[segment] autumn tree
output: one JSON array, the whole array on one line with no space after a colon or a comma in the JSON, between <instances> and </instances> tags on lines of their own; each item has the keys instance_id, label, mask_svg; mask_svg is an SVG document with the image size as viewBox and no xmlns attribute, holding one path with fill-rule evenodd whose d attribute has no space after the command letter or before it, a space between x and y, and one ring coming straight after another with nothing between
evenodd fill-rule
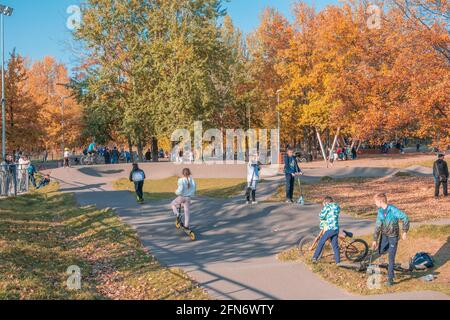
<instances>
[{"instance_id":1,"label":"autumn tree","mask_svg":"<svg viewBox=\"0 0 450 320\"><path fill-rule=\"evenodd\" d=\"M10 151L19 149L31 151L32 148L39 148L42 137L44 133L41 124L40 113L43 107L34 101L31 89L28 84L29 77L25 59L13 50L7 63L5 75L6 112L6 135L7 147Z\"/></svg>"},{"instance_id":2,"label":"autumn tree","mask_svg":"<svg viewBox=\"0 0 450 320\"><path fill-rule=\"evenodd\" d=\"M40 119L39 126L43 132L42 139L42 144L45 148L53 150L61 150L62 146L73 148L78 148L82 145L80 139L82 128L81 111L79 106L74 99L72 90L66 87L70 80L67 69L63 64L59 63L52 57L47 56L41 61L37 61L33 63L28 72L28 77L27 86L35 103L40 106L38 114Z\"/></svg>"},{"instance_id":3,"label":"autumn tree","mask_svg":"<svg viewBox=\"0 0 450 320\"><path fill-rule=\"evenodd\" d=\"M286 18L278 11L272 8L265 8L261 15L261 22L257 29L247 37L248 51L251 61L250 73L252 77L253 86L250 87L253 100L253 106L251 112L253 122L257 125L274 128L277 126L278 96L277 91L283 87L283 75L278 73L276 69L277 65L282 62L284 50L288 50L292 36L292 29L290 24ZM291 119L296 115L284 113L283 120L288 117ZM284 122L283 128L287 128L288 122ZM296 128L291 126L290 129L296 132ZM283 96L286 96L286 92L283 92Z\"/></svg>"},{"instance_id":4,"label":"autumn tree","mask_svg":"<svg viewBox=\"0 0 450 320\"><path fill-rule=\"evenodd\" d=\"M209 125L223 107L223 91L220 89L228 78L225 66L222 62L225 58L227 53L220 37L220 29L217 22L224 14L221 8L221 1L213 0L127 1L103 1L90 1L83 13L84 19L81 27L74 36L84 43L86 48L90 53L90 60L82 70L85 74L83 95L88 96L79 101L90 102L85 107L86 113L95 115L91 120L99 119L101 127L126 137L130 147L137 144L139 151L151 137L156 151L155 139L180 127L190 127L195 120L202 120ZM94 110L108 110L108 116L97 118L102 113Z\"/></svg>"}]
</instances>

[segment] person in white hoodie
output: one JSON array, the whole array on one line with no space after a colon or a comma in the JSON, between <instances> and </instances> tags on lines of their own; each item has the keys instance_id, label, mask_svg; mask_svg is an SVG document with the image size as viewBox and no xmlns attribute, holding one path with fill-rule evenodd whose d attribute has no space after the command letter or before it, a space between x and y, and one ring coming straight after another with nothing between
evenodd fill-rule
<instances>
[{"instance_id":1,"label":"person in white hoodie","mask_svg":"<svg viewBox=\"0 0 450 320\"><path fill-rule=\"evenodd\" d=\"M257 204L256 197L256 193L257 185L260 179L260 164L258 154L254 154L250 160L247 167L247 190L246 192L247 204Z\"/></svg>"},{"instance_id":2,"label":"person in white hoodie","mask_svg":"<svg viewBox=\"0 0 450 320\"><path fill-rule=\"evenodd\" d=\"M190 169L186 168L182 172L182 177L178 181L178 188L175 193L178 197L171 204L174 214L178 217L180 216L179 207L182 206L184 207L184 213L185 219L184 224L184 228L190 229L190 210L191 200L194 195L195 197L196 189L196 185L195 181L192 176Z\"/></svg>"}]
</instances>

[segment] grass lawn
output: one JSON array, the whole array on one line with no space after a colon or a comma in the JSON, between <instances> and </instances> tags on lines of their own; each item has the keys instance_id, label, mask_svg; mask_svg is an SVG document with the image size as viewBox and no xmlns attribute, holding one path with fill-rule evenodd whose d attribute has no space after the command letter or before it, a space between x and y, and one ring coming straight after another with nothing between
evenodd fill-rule
<instances>
[{"instance_id":1,"label":"grass lawn","mask_svg":"<svg viewBox=\"0 0 450 320\"><path fill-rule=\"evenodd\" d=\"M438 200L434 199L434 184L431 178L423 177L418 177L406 175L399 175L384 179L372 179L354 178L335 180L327 177L323 178L321 182L312 184L303 184L305 197L308 202L321 203L324 196L329 195L334 197L341 205L344 213L350 214L359 217L374 218L376 214L376 209L373 202L373 197L376 193L383 192L387 193L390 202L406 212L410 217L412 221L422 221L450 217L450 198L444 198L442 197ZM278 189L276 194L272 197L271 201L284 201L284 188L283 186ZM298 188L296 188L295 199L299 196Z\"/></svg>"},{"instance_id":2,"label":"grass lawn","mask_svg":"<svg viewBox=\"0 0 450 320\"><path fill-rule=\"evenodd\" d=\"M330 282L350 292L363 295L367 295L410 291L429 290L442 292L450 296L450 225L442 226L424 226L411 230L408 241L400 241L397 257L397 261L403 265L408 265L410 258L418 252L427 252L433 255L435 262L435 268L426 272L400 273L396 272L396 285L392 287L387 287L383 285L386 280L386 270L382 268L381 287L378 289L371 289L367 286L368 276L365 272L359 272L347 269L339 268L334 263L321 262L312 265L310 257L301 258L311 270L325 280ZM278 259L282 261L294 261L300 259L296 248L278 254ZM419 278L430 273L434 274L436 278L431 282L425 282ZM372 236L363 237L370 245ZM380 258L387 262L387 256Z\"/></svg>"},{"instance_id":3,"label":"grass lawn","mask_svg":"<svg viewBox=\"0 0 450 320\"><path fill-rule=\"evenodd\" d=\"M245 179L195 179L197 186L197 195L200 196L215 198L229 198L243 193L247 183ZM177 187L178 177L172 177L161 180L146 180L144 187L145 198L148 200L159 200L170 199L174 197L174 193ZM134 185L127 179L121 179L114 182L113 185L116 190L128 190L134 192Z\"/></svg>"},{"instance_id":4,"label":"grass lawn","mask_svg":"<svg viewBox=\"0 0 450 320\"><path fill-rule=\"evenodd\" d=\"M178 269L170 269L162 267L143 246L134 231L122 222L112 210L99 210L94 207L78 207L73 195L57 193L58 185L53 184L37 192L12 199L0 200L0 299L161 299L209 299L207 294ZM72 264L81 268L81 290L75 291L68 290L66 284L68 277L66 271Z\"/></svg>"}]
</instances>

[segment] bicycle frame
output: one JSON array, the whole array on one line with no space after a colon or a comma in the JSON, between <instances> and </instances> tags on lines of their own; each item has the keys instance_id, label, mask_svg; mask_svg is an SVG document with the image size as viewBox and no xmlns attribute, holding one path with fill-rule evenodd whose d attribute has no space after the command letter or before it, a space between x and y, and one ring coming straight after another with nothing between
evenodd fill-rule
<instances>
[{"instance_id":1,"label":"bicycle frame","mask_svg":"<svg viewBox=\"0 0 450 320\"><path fill-rule=\"evenodd\" d=\"M345 248L350 244L348 241L346 236L339 235L338 237L342 242L339 246L339 250L342 254L344 252L343 248ZM318 243L324 234L325 232L325 230L321 230L321 231L317 237L316 236L315 240L309 250L312 251L314 251L317 247Z\"/></svg>"}]
</instances>

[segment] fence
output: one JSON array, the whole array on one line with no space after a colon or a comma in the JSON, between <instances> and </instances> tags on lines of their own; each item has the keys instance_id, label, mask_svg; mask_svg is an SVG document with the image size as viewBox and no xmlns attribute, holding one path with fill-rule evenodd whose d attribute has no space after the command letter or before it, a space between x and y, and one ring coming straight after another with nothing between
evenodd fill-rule
<instances>
[{"instance_id":1,"label":"fence","mask_svg":"<svg viewBox=\"0 0 450 320\"><path fill-rule=\"evenodd\" d=\"M28 170L17 165L0 165L0 197L4 197L13 196L24 193L28 192L29 188L29 179Z\"/></svg>"}]
</instances>

